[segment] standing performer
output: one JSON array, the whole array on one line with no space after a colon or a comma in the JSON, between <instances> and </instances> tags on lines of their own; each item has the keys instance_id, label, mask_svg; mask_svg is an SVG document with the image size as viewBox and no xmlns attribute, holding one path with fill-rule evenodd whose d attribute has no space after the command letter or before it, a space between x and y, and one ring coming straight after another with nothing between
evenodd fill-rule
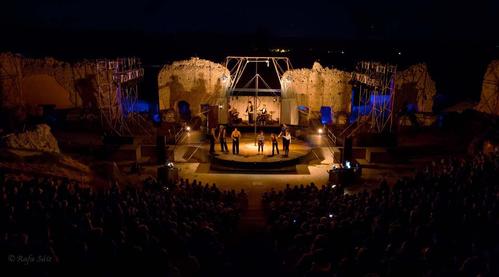
<instances>
[{"instance_id":1,"label":"standing performer","mask_svg":"<svg viewBox=\"0 0 499 277\"><path fill-rule=\"evenodd\" d=\"M274 156L274 147L276 151L279 156L278 141L277 136L273 133L271 134L272 150L272 156Z\"/></svg>"},{"instance_id":2,"label":"standing performer","mask_svg":"<svg viewBox=\"0 0 499 277\"><path fill-rule=\"evenodd\" d=\"M283 143L283 151L285 151L284 146L284 136L285 134L288 129L288 128L286 124L282 124L281 131L278 136L278 137L282 137Z\"/></svg>"},{"instance_id":3,"label":"standing performer","mask_svg":"<svg viewBox=\"0 0 499 277\"><path fill-rule=\"evenodd\" d=\"M264 140L264 132L262 131L260 131L259 135L257 135L258 150L258 154L260 154L260 150L263 155L263 152Z\"/></svg>"},{"instance_id":4,"label":"standing performer","mask_svg":"<svg viewBox=\"0 0 499 277\"><path fill-rule=\"evenodd\" d=\"M248 101L248 106L247 104L246 112L248 115L248 123L251 124L253 123L253 118L254 112L253 105L251 101Z\"/></svg>"},{"instance_id":5,"label":"standing performer","mask_svg":"<svg viewBox=\"0 0 499 277\"><path fill-rule=\"evenodd\" d=\"M289 148L291 141L291 135L287 129L284 136L283 135L283 140L284 150L285 154L284 157L288 157L289 152Z\"/></svg>"},{"instance_id":6,"label":"standing performer","mask_svg":"<svg viewBox=\"0 0 499 277\"><path fill-rule=\"evenodd\" d=\"M220 127L218 135L218 139L220 143L221 148L221 152L225 152L224 153L228 152L228 148L226 140L226 130L223 125L220 125Z\"/></svg>"},{"instance_id":7,"label":"standing performer","mask_svg":"<svg viewBox=\"0 0 499 277\"><path fill-rule=\"evenodd\" d=\"M238 128L234 128L234 129L231 135L232 141L232 151L234 155L238 155L239 153L239 141L241 137L241 133L236 129Z\"/></svg>"},{"instance_id":8,"label":"standing performer","mask_svg":"<svg viewBox=\"0 0 499 277\"><path fill-rule=\"evenodd\" d=\"M215 128L211 128L208 136L210 145L210 148L209 153L212 154L215 152L215 143L216 139L215 132Z\"/></svg>"}]
</instances>

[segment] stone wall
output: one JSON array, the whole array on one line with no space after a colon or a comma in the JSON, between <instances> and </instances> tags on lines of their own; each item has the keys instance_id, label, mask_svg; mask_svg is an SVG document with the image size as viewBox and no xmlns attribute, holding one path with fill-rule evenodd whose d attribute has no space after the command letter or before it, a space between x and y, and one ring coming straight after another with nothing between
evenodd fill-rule
<instances>
[{"instance_id":1,"label":"stone wall","mask_svg":"<svg viewBox=\"0 0 499 277\"><path fill-rule=\"evenodd\" d=\"M42 104L55 104L57 108L84 107L98 107L97 99L98 93L98 87L96 75L97 71L96 62L84 61L74 64L56 60L52 58L33 59L10 53L0 53L0 107L7 109L15 109L21 107L25 108ZM112 86L112 76L108 73L100 80L107 85ZM109 91L113 91L112 87Z\"/></svg>"},{"instance_id":2,"label":"stone wall","mask_svg":"<svg viewBox=\"0 0 499 277\"><path fill-rule=\"evenodd\" d=\"M283 92L282 95L283 98L296 98L297 104L309 107L313 113L320 110L321 106L331 106L334 112L350 112L351 106L351 98L352 88L349 83L351 75L350 73L332 68L322 67L319 63L314 62L312 69L296 69L285 72L282 79Z\"/></svg>"},{"instance_id":3,"label":"stone wall","mask_svg":"<svg viewBox=\"0 0 499 277\"><path fill-rule=\"evenodd\" d=\"M482 87L481 95L479 104L474 108L481 112L490 114L498 116L499 114L499 60L493 60L489 65L484 76Z\"/></svg>"},{"instance_id":4,"label":"stone wall","mask_svg":"<svg viewBox=\"0 0 499 277\"><path fill-rule=\"evenodd\" d=\"M199 113L201 104L217 105L220 97L225 97L225 92L230 81L223 81L223 76L230 77L228 69L223 65L206 60L197 58L192 58L188 60L176 61L163 67L158 76L159 100L160 110L171 108L177 109L177 103L180 101L185 101L190 105L191 113L195 115Z\"/></svg>"},{"instance_id":5,"label":"stone wall","mask_svg":"<svg viewBox=\"0 0 499 277\"><path fill-rule=\"evenodd\" d=\"M415 104L417 108L417 112L432 112L434 98L436 91L435 83L429 74L426 64L415 64L404 70L398 71L396 77L396 86L395 107L395 111L400 111L406 104Z\"/></svg>"}]
</instances>

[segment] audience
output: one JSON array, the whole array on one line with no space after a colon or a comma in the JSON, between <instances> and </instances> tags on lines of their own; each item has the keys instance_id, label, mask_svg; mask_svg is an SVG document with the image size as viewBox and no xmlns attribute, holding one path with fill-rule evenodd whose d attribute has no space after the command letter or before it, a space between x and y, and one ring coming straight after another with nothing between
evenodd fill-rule
<instances>
[{"instance_id":1,"label":"audience","mask_svg":"<svg viewBox=\"0 0 499 277\"><path fill-rule=\"evenodd\" d=\"M499 254L499 184L498 180L499 156L478 155L468 159L443 159L430 165L413 177L400 180L390 189L385 182L371 192L364 191L350 195L344 194L329 186L318 187L313 183L306 186L288 187L281 191L272 190L263 196L263 202L279 256L284 266L282 270L296 276L498 276Z\"/></svg>"},{"instance_id":2,"label":"audience","mask_svg":"<svg viewBox=\"0 0 499 277\"><path fill-rule=\"evenodd\" d=\"M293 276L498 276L499 254L499 156L478 154L466 159L444 159L434 162L410 178L401 179L391 187L385 182L373 190L347 194L332 184L317 186L313 183L265 192L262 200L281 275ZM155 180L149 179L139 186L121 186L114 184L107 189L97 190L66 180L43 178L35 178L29 181L17 181L0 174L0 254L8 259L8 266L33 265L37 267L28 267L36 276L69 275L129 275L135 273L145 276L223 276L225 244L236 230L241 212L246 209L248 200L245 192L223 191L215 186L187 180L168 186L159 185Z\"/></svg>"},{"instance_id":3,"label":"audience","mask_svg":"<svg viewBox=\"0 0 499 277\"><path fill-rule=\"evenodd\" d=\"M238 221L241 207L245 205L246 196L244 192L238 194L234 191L221 191L214 185L210 186L194 181L182 180L175 186L160 186L151 179L147 180L142 187L126 187L122 189L117 185L103 191L96 191L90 188L84 188L75 183L62 180L42 179L34 179L28 182L13 181L0 176L0 250L3 257L9 257L10 265L19 264L23 262L11 259L29 258L30 254L35 260L24 262L37 265L39 257L50 261L49 265L64 265L57 267L47 267L35 275L65 274L64 268L71 268L72 275L85 275L95 273L106 276L132 273L130 270L144 265L139 272L146 275L154 273L164 276L198 276L200 272L216 275L221 265L224 237L233 231Z\"/></svg>"}]
</instances>

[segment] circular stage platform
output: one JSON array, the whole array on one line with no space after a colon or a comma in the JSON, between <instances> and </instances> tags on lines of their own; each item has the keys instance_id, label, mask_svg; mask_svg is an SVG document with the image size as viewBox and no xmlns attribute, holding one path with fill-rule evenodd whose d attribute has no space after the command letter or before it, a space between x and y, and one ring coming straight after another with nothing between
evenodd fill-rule
<instances>
[{"instance_id":1,"label":"circular stage platform","mask_svg":"<svg viewBox=\"0 0 499 277\"><path fill-rule=\"evenodd\" d=\"M284 157L284 152L282 149L282 140L279 138L279 148L280 154L275 153L272 157L272 146L269 140L267 140L264 146L263 154L258 154L258 149L254 138L244 137L240 140L239 155L232 155L232 140L228 139L228 143L229 153L220 153L220 144L216 144L216 153L211 158L211 169L227 171L233 170L242 171L246 170L250 171L275 171L277 168L279 172L286 171L296 171L295 166L299 163L301 159L309 154L312 149L306 142L293 138L291 142L290 149L288 157Z\"/></svg>"}]
</instances>

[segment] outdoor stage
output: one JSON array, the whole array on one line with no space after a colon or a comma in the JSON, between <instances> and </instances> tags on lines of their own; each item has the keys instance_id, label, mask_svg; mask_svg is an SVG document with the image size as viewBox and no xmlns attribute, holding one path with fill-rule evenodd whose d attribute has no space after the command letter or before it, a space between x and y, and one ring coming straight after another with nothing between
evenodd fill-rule
<instances>
[{"instance_id":1,"label":"outdoor stage","mask_svg":"<svg viewBox=\"0 0 499 277\"><path fill-rule=\"evenodd\" d=\"M216 153L211 158L211 170L236 171L244 171L248 170L253 171L296 171L295 166L300 163L301 159L310 154L312 149L306 142L293 138L290 147L289 155L285 158L281 138L279 138L279 148L280 154L275 153L272 157L272 146L270 140L270 136L267 135L265 144L263 154L258 154L258 148L255 142L254 134L244 134L240 142L239 150L239 155L232 155L232 139L227 139L228 145L229 153L224 153L220 152L220 144L216 144Z\"/></svg>"}]
</instances>

